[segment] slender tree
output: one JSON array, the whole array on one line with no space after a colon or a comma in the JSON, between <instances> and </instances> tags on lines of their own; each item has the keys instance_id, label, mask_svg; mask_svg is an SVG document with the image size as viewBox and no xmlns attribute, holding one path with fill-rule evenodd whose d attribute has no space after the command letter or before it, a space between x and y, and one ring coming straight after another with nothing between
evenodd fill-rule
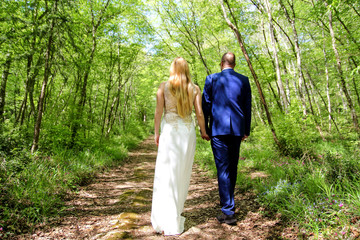
<instances>
[{"instance_id":1,"label":"slender tree","mask_svg":"<svg viewBox=\"0 0 360 240\"><path fill-rule=\"evenodd\" d=\"M348 91L347 88L342 67L342 62L337 48L334 30L333 29L333 23L332 8L330 7L328 15L329 23L329 27L330 33L332 40L332 45L333 49L336 59L336 65L339 75L340 79L341 89L343 92L346 98L348 106L351 112L352 119L355 130L360 134L360 130L358 122L358 118L356 112L356 111L353 105L352 100ZM328 6L326 2L325 1L325 5Z\"/></svg>"},{"instance_id":2,"label":"slender tree","mask_svg":"<svg viewBox=\"0 0 360 240\"><path fill-rule=\"evenodd\" d=\"M266 113L268 123L270 128L273 135L273 138L278 147L282 150L283 148L280 143L277 137L276 133L267 104L259 81L254 69L251 61L247 52L241 35L238 29L236 20L233 14L232 13L231 8L227 0L222 0L221 3L222 11L223 9L224 18L229 26L234 32L241 49L246 60L249 68L251 72L257 87L258 91L261 101ZM226 4L231 16L233 20L233 22L231 22L227 14L224 3L225 4Z\"/></svg>"},{"instance_id":3,"label":"slender tree","mask_svg":"<svg viewBox=\"0 0 360 240\"><path fill-rule=\"evenodd\" d=\"M6 58L5 65L4 63L4 68L1 81L0 90L0 122L1 124L4 120L4 115L3 117L4 112L5 102L6 92L6 88L8 77L10 73L10 68L12 60L12 55L11 53L7 53Z\"/></svg>"},{"instance_id":4,"label":"slender tree","mask_svg":"<svg viewBox=\"0 0 360 240\"><path fill-rule=\"evenodd\" d=\"M281 77L281 73L278 55L278 51L277 51L275 38L273 22L272 21L271 4L270 6L269 0L265 0L265 3L268 15L269 23L269 28L272 46L273 46L273 57L275 61L275 67L276 71L277 83L279 88L282 105L283 106L285 111L287 110L288 103L283 84Z\"/></svg>"},{"instance_id":5,"label":"slender tree","mask_svg":"<svg viewBox=\"0 0 360 240\"><path fill-rule=\"evenodd\" d=\"M292 28L293 35L295 48L297 68L297 73L299 81L299 89L298 87L300 97L303 105L303 113L306 117L307 113L305 95L304 90L302 89L306 88L305 83L306 85L305 81L302 68L302 60L300 47L299 42L298 32L295 24L296 20L296 17L294 7L294 3L293 1L289 2L290 7L291 11L292 12L288 11L283 2L283 0L279 0L279 3L285 14L287 20L290 24Z\"/></svg>"},{"instance_id":6,"label":"slender tree","mask_svg":"<svg viewBox=\"0 0 360 240\"><path fill-rule=\"evenodd\" d=\"M51 54L51 50L53 46L53 42L54 28L56 23L56 19L55 16L52 16L51 23L49 29L49 35L45 57L44 77L43 81L40 95L39 99L37 116L34 129L34 134L33 141L31 149L31 153L33 153L37 150L38 146L39 139L42 119L45 102L46 88L47 88L48 80L50 73L50 69L51 65L50 60ZM55 1L52 9L52 13L55 14L57 10L57 5L58 1L56 0Z\"/></svg>"},{"instance_id":7,"label":"slender tree","mask_svg":"<svg viewBox=\"0 0 360 240\"><path fill-rule=\"evenodd\" d=\"M75 139L80 125L79 123L82 116L84 107L86 102L87 90L88 81L92 65L97 47L97 33L100 26L103 22L105 15L107 9L110 3L110 0L107 0L103 7L100 11L95 13L93 1L90 1L91 26L91 37L92 43L90 53L86 62L85 68L81 85L80 96L78 103L77 111L75 117L75 122L73 125L72 130L71 141L71 145L74 145Z\"/></svg>"},{"instance_id":8,"label":"slender tree","mask_svg":"<svg viewBox=\"0 0 360 240\"><path fill-rule=\"evenodd\" d=\"M198 55L208 75L212 73L208 65L203 52L202 45L203 41L200 38L199 28L195 19L196 15L192 1L187 4L190 10L190 18L192 18L192 21L186 21L187 18L180 15L180 12L176 11L170 11L178 8L175 2L170 2L169 6L164 6L164 9L172 23L191 44L195 48Z\"/></svg>"}]
</instances>

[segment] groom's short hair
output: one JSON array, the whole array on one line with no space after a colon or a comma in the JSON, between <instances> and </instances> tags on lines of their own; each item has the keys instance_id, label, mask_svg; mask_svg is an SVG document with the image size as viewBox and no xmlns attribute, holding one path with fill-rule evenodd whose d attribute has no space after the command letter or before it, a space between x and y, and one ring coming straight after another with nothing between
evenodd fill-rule
<instances>
[{"instance_id":1,"label":"groom's short hair","mask_svg":"<svg viewBox=\"0 0 360 240\"><path fill-rule=\"evenodd\" d=\"M231 52L226 52L228 53L225 53L222 57L221 61L229 65L234 66L235 66L236 62L235 58L235 54Z\"/></svg>"}]
</instances>

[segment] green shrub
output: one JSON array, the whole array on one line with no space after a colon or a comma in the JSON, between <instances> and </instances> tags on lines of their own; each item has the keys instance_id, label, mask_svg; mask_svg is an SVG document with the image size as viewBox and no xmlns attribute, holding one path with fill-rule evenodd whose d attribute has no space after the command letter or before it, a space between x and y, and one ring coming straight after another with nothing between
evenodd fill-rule
<instances>
[{"instance_id":1,"label":"green shrub","mask_svg":"<svg viewBox=\"0 0 360 240\"><path fill-rule=\"evenodd\" d=\"M252 134L246 142L242 143L241 150L241 157L246 160L239 162L238 189L244 189L251 190L257 193L259 202L272 210L282 213L282 219L297 223L300 227L320 238L330 239L336 236L346 239L351 237L350 227L352 222L356 222L360 213L360 178L359 174L360 164L360 158L359 141L349 135L347 139L335 138L329 138L324 142L317 132L311 133L316 128L307 122L307 119L297 119L293 117L288 119L276 119L276 128L279 139L285 143L287 148L286 152L280 152L277 148L268 129L259 125L254 125ZM248 178L248 174L255 171L263 171L268 177L252 179Z\"/></svg>"},{"instance_id":2,"label":"green shrub","mask_svg":"<svg viewBox=\"0 0 360 240\"><path fill-rule=\"evenodd\" d=\"M195 156L194 162L197 164L203 169L209 172L212 176L216 176L216 167L211 148L210 142L203 140L198 134L197 138Z\"/></svg>"},{"instance_id":3,"label":"green shrub","mask_svg":"<svg viewBox=\"0 0 360 240\"><path fill-rule=\"evenodd\" d=\"M146 136L146 128L143 124L134 125L127 134L112 136L108 139L93 138L93 142L85 139L74 148L68 148L67 143L68 133L63 133L57 137L53 136L62 132L63 128L58 126L48 131L44 130L44 137L41 142L42 148L30 156L29 147L23 139L24 134L14 134L3 132L0 138L5 139L6 143L0 142L0 228L4 229L0 233L0 238L8 237L15 233L21 233L30 230L35 223L43 221L50 217L57 217L63 211L65 197L72 191L83 185L88 184L98 172L112 166L117 165L127 156L128 149L135 148Z\"/></svg>"},{"instance_id":4,"label":"green shrub","mask_svg":"<svg viewBox=\"0 0 360 240\"><path fill-rule=\"evenodd\" d=\"M282 150L285 154L290 156L294 158L301 158L305 154L312 154L313 147L313 143L319 140L320 137L316 129L312 115L310 115L305 118L296 111L292 111L286 115L279 115L278 119L276 119L276 131L278 139L283 148Z\"/></svg>"},{"instance_id":5,"label":"green shrub","mask_svg":"<svg viewBox=\"0 0 360 240\"><path fill-rule=\"evenodd\" d=\"M351 180L352 181L360 178L360 165L357 158L356 160L353 155L341 155L338 153L334 153L328 152L324 154L324 164L326 164L327 172L327 180L331 183L342 182L347 179Z\"/></svg>"}]
</instances>

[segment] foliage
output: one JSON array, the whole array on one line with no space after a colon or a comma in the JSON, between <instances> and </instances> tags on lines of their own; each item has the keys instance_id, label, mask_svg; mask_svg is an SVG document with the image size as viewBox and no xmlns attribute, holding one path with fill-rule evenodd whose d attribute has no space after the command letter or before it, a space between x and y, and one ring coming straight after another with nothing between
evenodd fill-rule
<instances>
[{"instance_id":1,"label":"foliage","mask_svg":"<svg viewBox=\"0 0 360 240\"><path fill-rule=\"evenodd\" d=\"M238 183L244 191L255 187L263 203L282 212L284 217L301 223L311 231L326 234L327 228L312 219L303 207L326 202L323 197L337 196L336 201L342 201L345 210L339 215L338 209L326 208L326 215L339 216L341 224L336 226L328 222L337 234L347 232L350 213L359 214L359 125L360 99L359 94L360 8L359 1L268 1L176 0L63 1L32 0L28 1L0 1L0 167L1 199L0 226L6 233L22 231L28 226L60 211L63 198L80 184L86 184L101 168L116 164L123 158L127 148L134 147L149 131L155 104L155 93L161 81L167 81L169 64L177 56L183 56L189 63L193 82L202 87L208 74L219 71L219 62L223 52L232 51L238 58L235 70L249 77L253 91L253 115L251 136L242 146ZM200 140L197 147L196 163L215 174L210 145ZM239 44L224 18L225 11L240 34L249 59L244 59ZM262 171L269 175L266 181L261 179L251 180L248 175L253 171ZM247 66L250 61L254 67L251 72ZM258 78L259 83L255 85L254 76Z\"/></svg>"},{"instance_id":2,"label":"foliage","mask_svg":"<svg viewBox=\"0 0 360 240\"><path fill-rule=\"evenodd\" d=\"M352 238L351 229L358 228L356 220L359 215L359 197L360 167L359 163L360 157L357 146L348 143L356 139L336 140L324 142L316 136L312 139L306 136L307 132L299 132L291 138L300 140L306 137L312 142L311 146L307 144L300 146L301 154L295 157L286 156L267 150L276 146L269 146L268 137L259 135L259 126L256 126L257 133L251 135L248 142L242 146L242 154L246 161L242 163L238 174L248 176L249 172L263 171L269 176L252 180L248 179L254 191L258 193L258 200L266 206L283 214L282 219L297 223L309 233L314 233L319 237L329 238L334 236L346 238Z\"/></svg>"},{"instance_id":3,"label":"foliage","mask_svg":"<svg viewBox=\"0 0 360 240\"><path fill-rule=\"evenodd\" d=\"M212 176L216 176L216 168L212 153L210 144L204 140L202 140L199 133L197 131L197 138L195 156L195 163L197 164L203 169L209 172Z\"/></svg>"},{"instance_id":4,"label":"foliage","mask_svg":"<svg viewBox=\"0 0 360 240\"><path fill-rule=\"evenodd\" d=\"M127 156L127 151L135 146L147 136L148 128L138 126L134 128L125 135L115 137L110 140L100 140L93 143L80 151L72 149L51 148L52 152L45 152L30 156L27 150L20 151L14 150L3 158L0 168L0 182L1 186L0 209L0 225L7 234L20 233L30 229L37 223L44 221L50 217L59 217L64 209L64 201L73 190L92 181L93 177L100 172L105 170L113 166L121 164L122 160Z\"/></svg>"}]
</instances>

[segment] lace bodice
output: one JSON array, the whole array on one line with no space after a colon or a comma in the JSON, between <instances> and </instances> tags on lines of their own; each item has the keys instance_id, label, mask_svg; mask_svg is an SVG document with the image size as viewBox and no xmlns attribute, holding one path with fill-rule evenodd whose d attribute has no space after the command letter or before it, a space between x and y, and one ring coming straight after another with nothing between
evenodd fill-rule
<instances>
[{"instance_id":1,"label":"lace bodice","mask_svg":"<svg viewBox=\"0 0 360 240\"><path fill-rule=\"evenodd\" d=\"M170 90L170 86L169 82L166 82L164 90L165 107L164 116L164 120L168 123L176 127L180 123L178 122L182 122L189 128L192 126L193 122L191 114L188 115L183 118L177 114L177 101L176 97L172 94ZM194 94L196 90L194 88Z\"/></svg>"}]
</instances>

